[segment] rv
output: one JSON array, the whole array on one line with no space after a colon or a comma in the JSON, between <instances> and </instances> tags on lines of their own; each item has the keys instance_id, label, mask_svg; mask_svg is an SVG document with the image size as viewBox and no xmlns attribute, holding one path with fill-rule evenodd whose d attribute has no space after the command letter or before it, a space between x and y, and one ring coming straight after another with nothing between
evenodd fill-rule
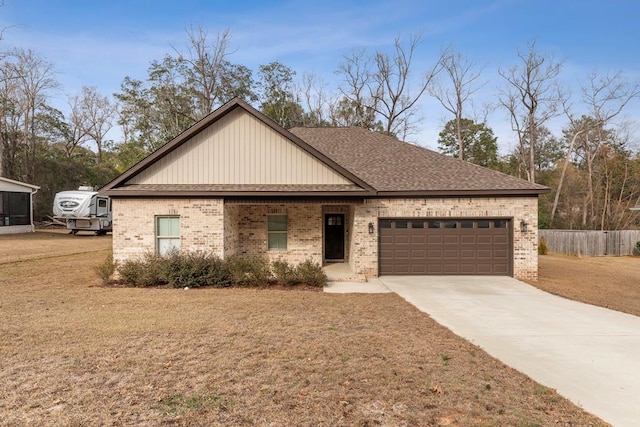
<instances>
[{"instance_id":1,"label":"rv","mask_svg":"<svg viewBox=\"0 0 640 427\"><path fill-rule=\"evenodd\" d=\"M93 231L98 235L102 235L112 230L112 221L111 204L108 196L99 195L92 187L86 187L82 186L77 190L59 192L55 196L53 206L53 217L66 223L67 229L70 229L72 234L76 234L79 231Z\"/></svg>"}]
</instances>

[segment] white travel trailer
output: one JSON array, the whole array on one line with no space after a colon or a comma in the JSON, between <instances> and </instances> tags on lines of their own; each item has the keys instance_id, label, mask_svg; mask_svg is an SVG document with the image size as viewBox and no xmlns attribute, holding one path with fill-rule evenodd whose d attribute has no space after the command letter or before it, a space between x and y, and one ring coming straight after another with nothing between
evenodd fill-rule
<instances>
[{"instance_id":1,"label":"white travel trailer","mask_svg":"<svg viewBox=\"0 0 640 427\"><path fill-rule=\"evenodd\" d=\"M112 219L111 204L108 196L101 196L91 187L86 187L82 186L77 190L59 192L55 196L53 206L53 214L54 218L66 222L67 227L74 235L79 231L93 231L99 235L105 234L112 229Z\"/></svg>"}]
</instances>

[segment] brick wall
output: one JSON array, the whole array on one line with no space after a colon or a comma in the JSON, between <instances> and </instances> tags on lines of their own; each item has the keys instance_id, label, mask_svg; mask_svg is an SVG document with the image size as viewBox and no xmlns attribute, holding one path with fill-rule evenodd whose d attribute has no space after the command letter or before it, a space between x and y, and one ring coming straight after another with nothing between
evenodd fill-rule
<instances>
[{"instance_id":1,"label":"brick wall","mask_svg":"<svg viewBox=\"0 0 640 427\"><path fill-rule=\"evenodd\" d=\"M222 199L120 199L116 198L112 200L113 205L113 252L115 260L120 261L131 258L141 257L148 252L154 252L156 247L155 238L155 216L180 216L180 240L181 251L191 250L212 253L222 257L224 246L224 236L223 217L224 205Z\"/></svg>"},{"instance_id":2,"label":"brick wall","mask_svg":"<svg viewBox=\"0 0 640 427\"><path fill-rule=\"evenodd\" d=\"M291 204L271 205L225 205L225 225L227 226L225 240L225 255L266 255L270 260L283 259L291 263L296 264L309 258L318 263L322 264L322 250L323 246L322 237L323 221L321 205L313 204L303 204L297 205ZM267 218L268 214L287 214L287 250L268 250L267 243Z\"/></svg>"},{"instance_id":3,"label":"brick wall","mask_svg":"<svg viewBox=\"0 0 640 427\"><path fill-rule=\"evenodd\" d=\"M224 255L225 257L237 255L241 253L240 242L240 232L239 228L242 209L245 206L239 205L227 204L224 208Z\"/></svg>"},{"instance_id":4,"label":"brick wall","mask_svg":"<svg viewBox=\"0 0 640 427\"><path fill-rule=\"evenodd\" d=\"M270 259L284 259L295 264L310 258L316 262L322 263L322 233L323 225L322 206L317 204L247 205L225 205L221 199L117 199L113 200L114 223L113 240L114 259L119 261L143 256L146 252L154 252L156 247L155 236L155 216L174 215L180 217L180 225L181 251L193 250L213 253L221 257L235 255L265 255ZM287 250L267 250L267 214L286 214L288 218Z\"/></svg>"},{"instance_id":5,"label":"brick wall","mask_svg":"<svg viewBox=\"0 0 640 427\"><path fill-rule=\"evenodd\" d=\"M514 277L522 279L537 279L538 256L537 251L537 197L494 197L490 198L445 198L423 199L367 199L363 205L355 205L350 263L353 271L371 277L378 276L378 218L391 217L441 218L454 217L487 217L512 218L514 243L513 252L513 265ZM528 223L528 233L521 233L519 225L522 220ZM368 231L368 223L374 223L375 232L371 235Z\"/></svg>"},{"instance_id":6,"label":"brick wall","mask_svg":"<svg viewBox=\"0 0 640 427\"><path fill-rule=\"evenodd\" d=\"M345 213L345 254L354 272L373 277L378 275L378 217L446 218L451 217L487 217L512 219L513 233L513 268L515 277L525 279L537 279L537 197L498 197L494 198L376 199L370 199L361 204L349 206L324 206L317 204L224 205L221 199L113 199L114 223L113 244L115 260L140 256L155 249L155 215L180 215L181 250L201 250L221 256L240 255L265 255L270 259L281 258L295 264L309 258L321 264L323 260L323 213ZM288 218L288 245L286 250L267 250L267 214L286 214ZM521 220L528 223L528 232L522 233L519 226ZM369 234L369 222L374 224L375 234Z\"/></svg>"}]
</instances>

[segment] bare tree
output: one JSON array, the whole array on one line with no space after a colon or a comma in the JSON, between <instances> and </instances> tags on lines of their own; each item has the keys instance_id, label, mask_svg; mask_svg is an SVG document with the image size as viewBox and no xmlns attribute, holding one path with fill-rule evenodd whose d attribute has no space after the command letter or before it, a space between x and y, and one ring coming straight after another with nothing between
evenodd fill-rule
<instances>
[{"instance_id":1,"label":"bare tree","mask_svg":"<svg viewBox=\"0 0 640 427\"><path fill-rule=\"evenodd\" d=\"M610 75L602 76L596 72L592 72L587 78L587 83L581 87L581 100L587 111L587 115L576 118L567 102L563 102L564 111L570 123L570 143L568 147L551 211L550 224L553 224L570 159L576 149L580 150L583 156L588 176L587 183L588 191L584 202L582 223L586 226L588 207L594 215L593 163L602 145L606 143L608 138L604 131L608 126L623 110L632 100L640 96L640 85L636 82L627 82L621 72Z\"/></svg>"},{"instance_id":2,"label":"bare tree","mask_svg":"<svg viewBox=\"0 0 640 427\"><path fill-rule=\"evenodd\" d=\"M463 119L465 119L464 110L465 105L472 95L482 88L485 84L478 81L481 75L482 70L476 70L476 64L461 53L457 52L452 49L447 49L441 53L440 64L449 84L445 84L442 79L434 80L434 84L428 88L429 93L438 100L443 107L454 116L455 130L458 147L458 157L464 160L464 133Z\"/></svg>"},{"instance_id":3,"label":"bare tree","mask_svg":"<svg viewBox=\"0 0 640 427\"><path fill-rule=\"evenodd\" d=\"M6 124L6 105L9 101L8 97L3 95L7 92L7 82L8 76L3 63L0 67L0 90L2 102L0 102L0 114L2 114L2 118L0 118L0 176L5 176L4 172L5 164L5 146L8 145L7 135L8 135ZM2 41L6 27L0 28L0 41ZM0 51L0 60L4 59L5 55L5 52ZM4 0L0 0L0 8L5 6Z\"/></svg>"},{"instance_id":4,"label":"bare tree","mask_svg":"<svg viewBox=\"0 0 640 427\"><path fill-rule=\"evenodd\" d=\"M185 53L176 52L179 60L188 64L185 70L189 86L194 88L197 101L197 113L200 118L212 111L219 100L220 94L219 92L227 58L230 54L228 47L231 38L230 29L226 29L216 35L212 44L208 39L208 35L202 26L188 28L187 33L189 45Z\"/></svg>"},{"instance_id":5,"label":"bare tree","mask_svg":"<svg viewBox=\"0 0 640 427\"><path fill-rule=\"evenodd\" d=\"M21 178L31 182L35 176L37 139L35 122L36 110L45 103L50 90L56 88L58 84L54 77L53 65L46 60L30 50L17 49L9 54L9 60L3 65L3 78L8 84L4 88L11 91L7 100L11 104L13 120L19 120L21 127L19 134L24 152L25 166L25 174ZM13 134L14 139L19 135ZM14 157L18 153L13 153Z\"/></svg>"},{"instance_id":6,"label":"bare tree","mask_svg":"<svg viewBox=\"0 0 640 427\"><path fill-rule=\"evenodd\" d=\"M84 145L88 139L89 125L89 120L83 108L83 96L81 95L70 96L68 101L69 111L64 134L64 145L65 151L68 157L72 157L75 150L80 146Z\"/></svg>"},{"instance_id":7,"label":"bare tree","mask_svg":"<svg viewBox=\"0 0 640 427\"><path fill-rule=\"evenodd\" d=\"M302 82L298 90L302 94L302 98L304 102L303 108L307 111L307 116L305 125L314 126L320 126L328 122L327 112L329 109L329 101L326 89L326 85L315 73L305 72L302 77Z\"/></svg>"},{"instance_id":8,"label":"bare tree","mask_svg":"<svg viewBox=\"0 0 640 427\"><path fill-rule=\"evenodd\" d=\"M415 105L425 92L441 68L442 60L438 59L432 68L424 72L416 88L412 89L410 85L411 81L412 63L416 49L421 40L421 35L411 35L408 43L405 47L397 37L394 44L395 51L393 58L385 53L378 51L375 56L376 71L373 76L373 81L375 86L371 87L371 94L374 99L373 108L383 119L385 133L389 135L395 135L404 140L414 131L415 121Z\"/></svg>"},{"instance_id":9,"label":"bare tree","mask_svg":"<svg viewBox=\"0 0 640 427\"><path fill-rule=\"evenodd\" d=\"M17 102L18 90L19 85L15 75L15 71L13 65L9 62L3 62L0 67L0 101L0 176L4 176L17 179L21 178L19 170L20 147L22 140L20 136L23 116Z\"/></svg>"},{"instance_id":10,"label":"bare tree","mask_svg":"<svg viewBox=\"0 0 640 427\"><path fill-rule=\"evenodd\" d=\"M96 145L98 153L98 162L102 162L102 154L105 147L106 139L106 134L111 130L115 116L115 107L108 97L99 94L96 87L85 87L82 88L81 108L83 114L86 118L86 134Z\"/></svg>"},{"instance_id":11,"label":"bare tree","mask_svg":"<svg viewBox=\"0 0 640 427\"><path fill-rule=\"evenodd\" d=\"M381 119L383 133L404 139L414 131L416 120L416 104L425 92L441 68L441 59L436 60L435 65L422 74L413 88L413 61L416 50L421 41L421 35L412 35L405 46L399 38L395 39L393 56L379 50L371 57L364 49L344 58L337 71L342 77L343 82L340 89L348 103L356 109L354 117L363 119L363 125L370 128L374 126L377 118Z\"/></svg>"},{"instance_id":12,"label":"bare tree","mask_svg":"<svg viewBox=\"0 0 640 427\"><path fill-rule=\"evenodd\" d=\"M508 112L511 120L512 128L517 134L519 142L519 152L523 153L523 158L519 159L521 165L525 170L527 179L531 182L535 182L535 153L537 128L545 124L548 120L557 115L558 106L563 96L556 85L556 79L560 72L562 65L562 61L555 61L553 57L541 54L536 49L536 40L529 43L527 53L517 52L522 63L505 70L499 69L499 74L506 80L507 88L499 94L499 102Z\"/></svg>"},{"instance_id":13,"label":"bare tree","mask_svg":"<svg viewBox=\"0 0 640 427\"><path fill-rule=\"evenodd\" d=\"M360 50L351 53L349 56L345 56L342 63L338 67L336 71L342 78L342 83L338 88L344 97L332 105L332 121L336 124L344 126L357 126L372 129L375 121L375 105L376 99L370 95L370 87L372 79L372 61L366 50Z\"/></svg>"}]
</instances>

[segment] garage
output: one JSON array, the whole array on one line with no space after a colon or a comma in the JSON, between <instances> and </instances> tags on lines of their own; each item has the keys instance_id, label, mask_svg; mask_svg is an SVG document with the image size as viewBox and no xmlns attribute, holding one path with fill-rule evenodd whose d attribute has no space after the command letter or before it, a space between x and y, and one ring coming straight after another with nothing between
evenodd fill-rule
<instances>
[{"instance_id":1,"label":"garage","mask_svg":"<svg viewBox=\"0 0 640 427\"><path fill-rule=\"evenodd\" d=\"M379 275L511 275L511 221L506 219L450 219L379 219Z\"/></svg>"}]
</instances>

